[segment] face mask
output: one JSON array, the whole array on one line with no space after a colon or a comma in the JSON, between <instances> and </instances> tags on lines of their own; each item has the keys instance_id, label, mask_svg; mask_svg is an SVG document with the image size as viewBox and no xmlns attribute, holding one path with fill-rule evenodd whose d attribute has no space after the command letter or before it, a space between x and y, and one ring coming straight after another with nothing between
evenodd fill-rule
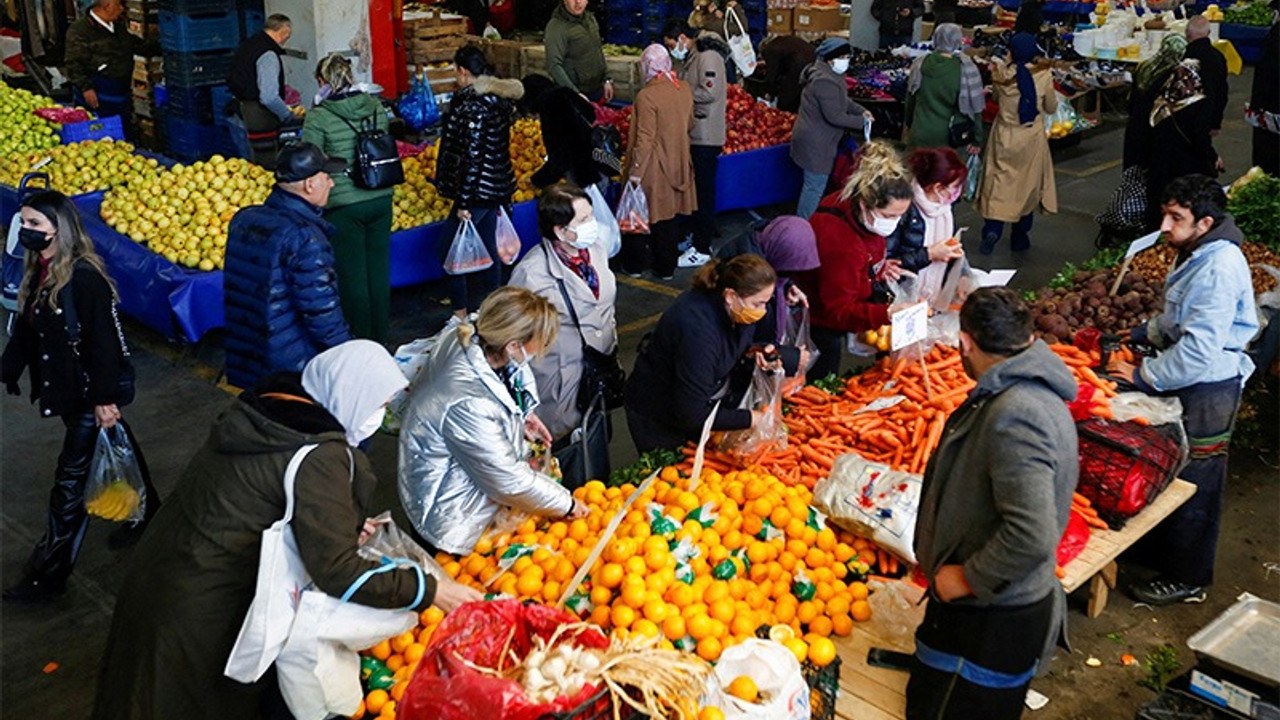
<instances>
[{"instance_id":1,"label":"face mask","mask_svg":"<svg viewBox=\"0 0 1280 720\"><path fill-rule=\"evenodd\" d=\"M18 238L21 245L27 250L34 252L41 252L48 248L52 242L52 237L45 232L37 229L24 227L19 229L18 234Z\"/></svg>"},{"instance_id":2,"label":"face mask","mask_svg":"<svg viewBox=\"0 0 1280 720\"><path fill-rule=\"evenodd\" d=\"M949 193L946 199L946 204L953 204L959 200L962 194L962 188L958 186L953 190Z\"/></svg>"},{"instance_id":3,"label":"face mask","mask_svg":"<svg viewBox=\"0 0 1280 720\"><path fill-rule=\"evenodd\" d=\"M599 226L596 219L592 218L585 221L577 227L567 228L575 233L575 240L564 240L572 247L579 250L590 248L598 242L600 237L599 230Z\"/></svg>"},{"instance_id":4,"label":"face mask","mask_svg":"<svg viewBox=\"0 0 1280 720\"><path fill-rule=\"evenodd\" d=\"M833 61L832 66L833 70L838 74L843 75L848 71L850 64L850 58L839 58Z\"/></svg>"},{"instance_id":5,"label":"face mask","mask_svg":"<svg viewBox=\"0 0 1280 720\"><path fill-rule=\"evenodd\" d=\"M386 412L386 407L380 407L375 413L359 427L349 439L354 439L353 445L358 445L374 435L382 425Z\"/></svg>"},{"instance_id":6,"label":"face mask","mask_svg":"<svg viewBox=\"0 0 1280 720\"><path fill-rule=\"evenodd\" d=\"M745 306L739 298L737 302L739 307L730 309L730 316L733 321L738 324L747 325L755 324L764 318L768 312L762 308L750 308Z\"/></svg>"},{"instance_id":7,"label":"face mask","mask_svg":"<svg viewBox=\"0 0 1280 720\"><path fill-rule=\"evenodd\" d=\"M314 105L318 105L326 99L332 94L332 87L326 83L320 87L314 98Z\"/></svg>"},{"instance_id":8,"label":"face mask","mask_svg":"<svg viewBox=\"0 0 1280 720\"><path fill-rule=\"evenodd\" d=\"M530 359L528 351L521 344L519 346L523 359L517 361L513 355L509 355L507 366L508 371L512 377L520 373L528 366Z\"/></svg>"},{"instance_id":9,"label":"face mask","mask_svg":"<svg viewBox=\"0 0 1280 720\"><path fill-rule=\"evenodd\" d=\"M683 60L689 55L689 49L678 43L676 48L670 52L672 56L675 60Z\"/></svg>"},{"instance_id":10,"label":"face mask","mask_svg":"<svg viewBox=\"0 0 1280 720\"><path fill-rule=\"evenodd\" d=\"M892 234L896 229L900 221L900 217L888 218L883 218L873 213L868 213L867 218L870 221L866 223L868 228L878 235L886 237Z\"/></svg>"}]
</instances>

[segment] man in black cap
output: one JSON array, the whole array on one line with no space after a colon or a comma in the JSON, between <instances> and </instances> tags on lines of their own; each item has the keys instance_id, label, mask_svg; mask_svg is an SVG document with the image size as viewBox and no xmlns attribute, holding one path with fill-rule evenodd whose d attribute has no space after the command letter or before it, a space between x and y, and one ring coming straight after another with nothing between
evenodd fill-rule
<instances>
[{"instance_id":1,"label":"man in black cap","mask_svg":"<svg viewBox=\"0 0 1280 720\"><path fill-rule=\"evenodd\" d=\"M329 241L336 229L322 217L333 184L330 175L346 171L346 161L327 157L316 145L304 142L281 149L274 172L277 184L263 205L244 208L235 215L229 228L224 277L226 371L228 382L242 388L253 388L264 376L283 371L299 372L312 357L352 338L341 311L332 248Z\"/></svg>"}]
</instances>

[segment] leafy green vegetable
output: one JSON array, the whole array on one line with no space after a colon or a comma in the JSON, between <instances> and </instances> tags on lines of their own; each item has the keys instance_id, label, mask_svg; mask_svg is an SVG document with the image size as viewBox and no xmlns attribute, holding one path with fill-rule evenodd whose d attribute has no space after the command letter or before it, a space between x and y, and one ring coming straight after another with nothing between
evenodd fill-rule
<instances>
[{"instance_id":1,"label":"leafy green vegetable","mask_svg":"<svg viewBox=\"0 0 1280 720\"><path fill-rule=\"evenodd\" d=\"M1037 291L1033 290L1025 290L1022 297L1025 301L1029 303L1034 302L1038 299Z\"/></svg>"},{"instance_id":2,"label":"leafy green vegetable","mask_svg":"<svg viewBox=\"0 0 1280 720\"><path fill-rule=\"evenodd\" d=\"M1269 26L1272 21L1272 12L1268 2L1254 2L1245 4L1238 4L1225 9L1222 16L1225 22L1258 26Z\"/></svg>"},{"instance_id":3,"label":"leafy green vegetable","mask_svg":"<svg viewBox=\"0 0 1280 720\"><path fill-rule=\"evenodd\" d=\"M607 485L612 488L629 483L637 485L650 475L653 471L670 465L675 465L682 461L684 456L679 449L657 449L641 454L637 461L628 467L614 470L610 475Z\"/></svg>"},{"instance_id":4,"label":"leafy green vegetable","mask_svg":"<svg viewBox=\"0 0 1280 720\"><path fill-rule=\"evenodd\" d=\"M1169 680L1179 669L1180 663L1176 649L1169 645L1162 645L1153 650L1145 659L1143 665L1149 676L1138 681L1139 685L1153 690L1158 693L1163 692Z\"/></svg>"},{"instance_id":5,"label":"leafy green vegetable","mask_svg":"<svg viewBox=\"0 0 1280 720\"><path fill-rule=\"evenodd\" d=\"M1263 175L1235 189L1228 201L1228 208L1246 238L1263 244L1275 251L1280 251L1280 178L1267 175Z\"/></svg>"},{"instance_id":6,"label":"leafy green vegetable","mask_svg":"<svg viewBox=\"0 0 1280 720\"><path fill-rule=\"evenodd\" d=\"M1085 271L1089 271L1103 269L1113 267L1120 264L1123 260L1127 247L1116 247L1102 250L1086 261L1082 263L1079 269Z\"/></svg>"},{"instance_id":7,"label":"leafy green vegetable","mask_svg":"<svg viewBox=\"0 0 1280 720\"><path fill-rule=\"evenodd\" d=\"M830 394L837 395L843 393L845 386L845 380L836 373L832 373L826 377L814 381L812 385Z\"/></svg>"},{"instance_id":8,"label":"leafy green vegetable","mask_svg":"<svg viewBox=\"0 0 1280 720\"><path fill-rule=\"evenodd\" d=\"M1064 266L1062 270L1049 281L1049 287L1054 288L1066 288L1070 287L1078 268L1072 262L1067 262Z\"/></svg>"},{"instance_id":9,"label":"leafy green vegetable","mask_svg":"<svg viewBox=\"0 0 1280 720\"><path fill-rule=\"evenodd\" d=\"M1106 638L1114 643L1125 646L1126 642L1123 632L1112 632L1105 635Z\"/></svg>"}]
</instances>

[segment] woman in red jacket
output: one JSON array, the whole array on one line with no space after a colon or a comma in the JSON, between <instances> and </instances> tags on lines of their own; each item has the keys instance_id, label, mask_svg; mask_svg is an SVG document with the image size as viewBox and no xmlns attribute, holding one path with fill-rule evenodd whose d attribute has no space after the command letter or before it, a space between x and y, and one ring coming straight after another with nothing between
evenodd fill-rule
<instances>
[{"instance_id":1,"label":"woman in red jacket","mask_svg":"<svg viewBox=\"0 0 1280 720\"><path fill-rule=\"evenodd\" d=\"M842 347L847 333L864 331L888 323L888 298L880 284L898 279L902 271L899 262L886 258L886 237L891 235L910 206L912 197L912 175L896 151L884 141L871 141L858 151L855 170L842 190L825 198L810 219L817 239L820 267L799 277L799 284L810 300L813 340L822 354L808 376L818 378L839 371Z\"/></svg>"}]
</instances>

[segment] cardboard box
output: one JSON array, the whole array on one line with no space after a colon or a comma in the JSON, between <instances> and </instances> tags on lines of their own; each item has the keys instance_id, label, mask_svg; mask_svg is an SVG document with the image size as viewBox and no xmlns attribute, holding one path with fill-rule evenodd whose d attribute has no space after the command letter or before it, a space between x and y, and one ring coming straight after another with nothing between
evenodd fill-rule
<instances>
[{"instance_id":1,"label":"cardboard box","mask_svg":"<svg viewBox=\"0 0 1280 720\"><path fill-rule=\"evenodd\" d=\"M796 32L831 32L849 28L849 16L841 14L838 7L816 7L803 5L795 8L793 27Z\"/></svg>"},{"instance_id":2,"label":"cardboard box","mask_svg":"<svg viewBox=\"0 0 1280 720\"><path fill-rule=\"evenodd\" d=\"M768 10L767 23L767 34L776 35L787 35L792 32L794 25L794 10L789 8L781 9L774 9Z\"/></svg>"},{"instance_id":3,"label":"cardboard box","mask_svg":"<svg viewBox=\"0 0 1280 720\"><path fill-rule=\"evenodd\" d=\"M460 35L455 35L424 39L416 39L405 42L406 58L409 63L422 65L436 63L452 62L458 50L469 43L475 41L478 45L479 38Z\"/></svg>"}]
</instances>

